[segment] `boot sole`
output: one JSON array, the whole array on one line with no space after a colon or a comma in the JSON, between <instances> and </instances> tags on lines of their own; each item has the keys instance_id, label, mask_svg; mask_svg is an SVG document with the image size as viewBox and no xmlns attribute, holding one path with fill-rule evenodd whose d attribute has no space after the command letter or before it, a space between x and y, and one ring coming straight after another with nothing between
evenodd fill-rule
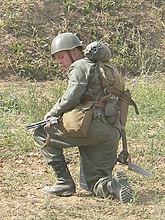
<instances>
[{"instance_id":1,"label":"boot sole","mask_svg":"<svg viewBox=\"0 0 165 220\"><path fill-rule=\"evenodd\" d=\"M63 197L73 196L76 192L75 191L73 192L65 192L61 194L58 195L57 193L56 195Z\"/></svg>"},{"instance_id":2,"label":"boot sole","mask_svg":"<svg viewBox=\"0 0 165 220\"><path fill-rule=\"evenodd\" d=\"M126 203L131 201L133 198L133 191L129 184L127 180L128 180L127 175L122 171L117 171L115 174L114 178L117 183L118 181L118 185L119 183L121 187L119 194L119 198L122 203Z\"/></svg>"}]
</instances>

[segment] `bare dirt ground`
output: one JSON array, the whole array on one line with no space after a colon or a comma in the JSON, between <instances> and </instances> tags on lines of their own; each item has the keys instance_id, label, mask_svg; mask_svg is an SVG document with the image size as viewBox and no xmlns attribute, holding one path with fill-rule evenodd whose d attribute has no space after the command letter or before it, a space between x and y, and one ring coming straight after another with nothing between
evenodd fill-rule
<instances>
[{"instance_id":1,"label":"bare dirt ground","mask_svg":"<svg viewBox=\"0 0 165 220\"><path fill-rule=\"evenodd\" d=\"M108 219L112 220L119 219L137 220L146 219L163 219L163 201L162 196L164 185L157 184L153 178L144 181L143 177L136 175L136 179L132 180L132 184L136 189L137 193L135 201L131 204L127 204L125 205L121 204L116 200L103 199L93 196L88 192L81 189L79 185L78 175L79 171L78 156L75 160L70 159L69 166L77 185L77 192L74 196L68 197L59 197L45 194L41 191L43 186L54 182L54 177L51 171L37 152L32 152L25 155L16 155L11 158L1 159L0 172L1 179L0 192L1 196L0 213L0 219L7 220L20 220L24 219L29 220L36 219L51 220L56 219L60 220L81 219ZM150 181L150 186L144 183Z\"/></svg>"}]
</instances>

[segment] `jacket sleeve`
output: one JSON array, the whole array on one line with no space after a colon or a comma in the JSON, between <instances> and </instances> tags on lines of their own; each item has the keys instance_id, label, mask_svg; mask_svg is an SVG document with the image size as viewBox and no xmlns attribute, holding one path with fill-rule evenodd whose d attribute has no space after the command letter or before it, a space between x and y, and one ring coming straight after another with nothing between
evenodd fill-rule
<instances>
[{"instance_id":1,"label":"jacket sleeve","mask_svg":"<svg viewBox=\"0 0 165 220\"><path fill-rule=\"evenodd\" d=\"M50 112L51 115L57 117L61 115L65 112L73 108L79 104L82 96L86 89L88 82L88 77L86 72L84 68L80 68L76 67L72 66L74 67L71 67L68 73L69 80L68 81L68 85L66 90L62 96L53 107Z\"/></svg>"}]
</instances>

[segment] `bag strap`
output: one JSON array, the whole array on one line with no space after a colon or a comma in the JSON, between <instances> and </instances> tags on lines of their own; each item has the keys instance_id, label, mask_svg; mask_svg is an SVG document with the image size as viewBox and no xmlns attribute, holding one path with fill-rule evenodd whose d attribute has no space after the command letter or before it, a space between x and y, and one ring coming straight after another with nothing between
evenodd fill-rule
<instances>
[{"instance_id":1,"label":"bag strap","mask_svg":"<svg viewBox=\"0 0 165 220\"><path fill-rule=\"evenodd\" d=\"M137 106L135 102L131 97L131 94L129 89L125 90L127 91L124 91L120 98L120 100L128 104L129 105L133 106L136 114L139 115L139 111Z\"/></svg>"}]
</instances>

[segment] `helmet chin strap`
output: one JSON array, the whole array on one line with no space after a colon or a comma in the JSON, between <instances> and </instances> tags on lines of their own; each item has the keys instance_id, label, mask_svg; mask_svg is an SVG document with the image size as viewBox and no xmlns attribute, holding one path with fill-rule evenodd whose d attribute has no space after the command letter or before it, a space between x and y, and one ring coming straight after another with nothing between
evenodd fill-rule
<instances>
[{"instance_id":1,"label":"helmet chin strap","mask_svg":"<svg viewBox=\"0 0 165 220\"><path fill-rule=\"evenodd\" d=\"M67 53L72 63L74 62L74 60L70 52L71 51L67 51Z\"/></svg>"}]
</instances>

